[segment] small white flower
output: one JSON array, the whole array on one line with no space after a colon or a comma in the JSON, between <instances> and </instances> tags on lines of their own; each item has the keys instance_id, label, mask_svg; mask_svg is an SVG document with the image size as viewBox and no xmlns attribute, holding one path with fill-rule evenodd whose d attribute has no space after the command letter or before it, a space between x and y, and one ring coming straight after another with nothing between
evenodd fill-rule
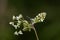
<instances>
[{"instance_id":1,"label":"small white flower","mask_svg":"<svg viewBox=\"0 0 60 40\"><path fill-rule=\"evenodd\" d=\"M20 19L19 16L16 16L16 19L19 20Z\"/></svg>"},{"instance_id":2,"label":"small white flower","mask_svg":"<svg viewBox=\"0 0 60 40\"><path fill-rule=\"evenodd\" d=\"M17 33L19 34L23 34L21 30Z\"/></svg>"},{"instance_id":3,"label":"small white flower","mask_svg":"<svg viewBox=\"0 0 60 40\"><path fill-rule=\"evenodd\" d=\"M16 16L17 21L18 20L23 17L21 14L18 16Z\"/></svg>"},{"instance_id":4,"label":"small white flower","mask_svg":"<svg viewBox=\"0 0 60 40\"><path fill-rule=\"evenodd\" d=\"M41 14L38 14L39 17Z\"/></svg>"},{"instance_id":5,"label":"small white flower","mask_svg":"<svg viewBox=\"0 0 60 40\"><path fill-rule=\"evenodd\" d=\"M15 23L13 22L9 22L9 24L13 25Z\"/></svg>"},{"instance_id":6,"label":"small white flower","mask_svg":"<svg viewBox=\"0 0 60 40\"><path fill-rule=\"evenodd\" d=\"M17 25L13 25L15 29L17 29Z\"/></svg>"},{"instance_id":7,"label":"small white flower","mask_svg":"<svg viewBox=\"0 0 60 40\"><path fill-rule=\"evenodd\" d=\"M35 17L38 18L38 16Z\"/></svg>"},{"instance_id":8,"label":"small white flower","mask_svg":"<svg viewBox=\"0 0 60 40\"><path fill-rule=\"evenodd\" d=\"M41 22L45 21L43 20L45 19L40 19Z\"/></svg>"},{"instance_id":9,"label":"small white flower","mask_svg":"<svg viewBox=\"0 0 60 40\"><path fill-rule=\"evenodd\" d=\"M10 22L9 24L10 24L16 29L17 29L17 25L14 25L14 22Z\"/></svg>"},{"instance_id":10,"label":"small white flower","mask_svg":"<svg viewBox=\"0 0 60 40\"><path fill-rule=\"evenodd\" d=\"M13 33L16 35L18 35L18 32L16 31Z\"/></svg>"},{"instance_id":11,"label":"small white flower","mask_svg":"<svg viewBox=\"0 0 60 40\"><path fill-rule=\"evenodd\" d=\"M22 18L23 17L21 13L19 16L19 18Z\"/></svg>"},{"instance_id":12,"label":"small white flower","mask_svg":"<svg viewBox=\"0 0 60 40\"><path fill-rule=\"evenodd\" d=\"M13 16L13 20L17 19L15 18L17 17Z\"/></svg>"}]
</instances>

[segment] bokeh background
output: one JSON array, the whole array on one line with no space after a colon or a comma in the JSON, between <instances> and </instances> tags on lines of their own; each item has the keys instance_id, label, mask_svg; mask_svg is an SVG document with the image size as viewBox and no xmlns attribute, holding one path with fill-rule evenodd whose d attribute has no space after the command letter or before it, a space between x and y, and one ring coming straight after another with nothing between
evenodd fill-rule
<instances>
[{"instance_id":1,"label":"bokeh background","mask_svg":"<svg viewBox=\"0 0 60 40\"><path fill-rule=\"evenodd\" d=\"M30 32L24 32L24 34L22 35L17 36L13 34L15 30L10 24L9 26L9 22L12 21L12 16L15 15L19 15L20 13L23 14L23 15L26 19L26 16L28 16L32 18L36 16L37 14L42 12L46 12L47 14L46 18L43 23L39 23L35 24L35 27L37 31L39 39L42 40L60 40L60 1L58 0L0 0L0 40L36 40L36 37L33 30Z\"/></svg>"}]
</instances>

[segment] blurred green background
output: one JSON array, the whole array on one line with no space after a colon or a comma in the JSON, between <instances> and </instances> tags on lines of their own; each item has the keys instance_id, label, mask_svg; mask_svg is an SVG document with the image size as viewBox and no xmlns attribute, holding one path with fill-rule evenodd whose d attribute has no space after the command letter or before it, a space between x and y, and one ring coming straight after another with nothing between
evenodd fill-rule
<instances>
[{"instance_id":1,"label":"blurred green background","mask_svg":"<svg viewBox=\"0 0 60 40\"><path fill-rule=\"evenodd\" d=\"M33 30L30 32L24 32L24 34L22 35L16 36L13 34L15 30L10 24L9 26L9 22L12 21L12 16L15 15L19 15L20 13L23 14L23 15L26 19L26 16L28 16L32 18L36 16L37 14L42 12L46 12L47 14L46 18L43 23L39 23L35 24L35 27L36 29L40 40L60 40L60 1L58 0L8 0L7 3L6 12L2 14L0 14L0 40L36 40L36 38Z\"/></svg>"}]
</instances>

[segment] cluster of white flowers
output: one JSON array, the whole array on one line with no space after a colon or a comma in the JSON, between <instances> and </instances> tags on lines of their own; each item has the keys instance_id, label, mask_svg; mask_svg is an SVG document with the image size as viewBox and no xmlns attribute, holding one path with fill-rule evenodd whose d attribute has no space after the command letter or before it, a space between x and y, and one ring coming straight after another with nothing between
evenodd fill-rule
<instances>
[{"instance_id":1,"label":"cluster of white flowers","mask_svg":"<svg viewBox=\"0 0 60 40\"><path fill-rule=\"evenodd\" d=\"M10 22L9 24L11 24L15 29L20 28L21 23L20 19L24 17L20 14L20 15L15 17L14 15L12 19L15 20L17 20L17 24L15 26L14 22ZM14 34L17 35L19 34L23 34L21 30L19 32L15 31Z\"/></svg>"},{"instance_id":2,"label":"cluster of white flowers","mask_svg":"<svg viewBox=\"0 0 60 40\"><path fill-rule=\"evenodd\" d=\"M14 15L12 19L15 20L17 20L17 24L13 24L15 23L13 22L8 23L10 24L16 29L20 28L21 23L23 26L22 30L25 31L31 31L32 27L32 24L34 24L38 22L43 22L44 18L45 20L46 14L44 11L43 13L39 13L35 18L31 19L32 23L29 23L26 19L25 21L23 17L21 13L20 15L15 17ZM20 31L17 32L16 30L14 33L16 35L23 34L23 33L20 29Z\"/></svg>"},{"instance_id":3,"label":"cluster of white flowers","mask_svg":"<svg viewBox=\"0 0 60 40\"><path fill-rule=\"evenodd\" d=\"M15 20L15 19L18 20L22 18L23 17L21 13L20 15L15 17L14 15L12 19Z\"/></svg>"},{"instance_id":4,"label":"cluster of white flowers","mask_svg":"<svg viewBox=\"0 0 60 40\"><path fill-rule=\"evenodd\" d=\"M23 34L21 30L19 32L15 31L14 34L16 35Z\"/></svg>"},{"instance_id":5,"label":"cluster of white flowers","mask_svg":"<svg viewBox=\"0 0 60 40\"><path fill-rule=\"evenodd\" d=\"M14 22L13 22L8 23L12 25L13 26L14 26L15 29L19 28L21 24L21 21L18 19L21 19L23 17L20 13L20 15L15 17L16 16L13 16L13 20L17 20L17 25L14 25Z\"/></svg>"},{"instance_id":6,"label":"cluster of white flowers","mask_svg":"<svg viewBox=\"0 0 60 40\"><path fill-rule=\"evenodd\" d=\"M28 22L27 20L24 20L22 15L20 13L20 15L15 17L14 15L12 19L15 20L17 20L17 24L15 26L14 22L10 22L9 24L11 25L16 29L20 28L20 25L23 24L23 29L21 30L26 31L31 31L31 27L30 29L31 26ZM22 34L24 33L20 30L19 32L15 31L14 33L15 35Z\"/></svg>"},{"instance_id":7,"label":"cluster of white flowers","mask_svg":"<svg viewBox=\"0 0 60 40\"><path fill-rule=\"evenodd\" d=\"M31 19L33 24L39 22L43 22L46 16L46 13L44 11L43 13L39 13L35 18Z\"/></svg>"}]
</instances>

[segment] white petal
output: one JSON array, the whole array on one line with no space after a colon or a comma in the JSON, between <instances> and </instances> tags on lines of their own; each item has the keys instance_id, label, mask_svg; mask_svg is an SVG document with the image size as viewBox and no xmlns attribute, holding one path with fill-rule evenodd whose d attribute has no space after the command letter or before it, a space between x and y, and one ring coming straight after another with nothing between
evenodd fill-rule
<instances>
[{"instance_id":1,"label":"white petal","mask_svg":"<svg viewBox=\"0 0 60 40\"><path fill-rule=\"evenodd\" d=\"M42 14L41 12L41 18L43 15L45 19L46 16L46 13L44 11Z\"/></svg>"},{"instance_id":2,"label":"white petal","mask_svg":"<svg viewBox=\"0 0 60 40\"><path fill-rule=\"evenodd\" d=\"M20 19L17 15L16 18L18 21Z\"/></svg>"},{"instance_id":3,"label":"white petal","mask_svg":"<svg viewBox=\"0 0 60 40\"><path fill-rule=\"evenodd\" d=\"M13 25L15 29L17 29L17 25Z\"/></svg>"},{"instance_id":4,"label":"white petal","mask_svg":"<svg viewBox=\"0 0 60 40\"><path fill-rule=\"evenodd\" d=\"M9 24L14 24L14 22L9 22Z\"/></svg>"},{"instance_id":5,"label":"white petal","mask_svg":"<svg viewBox=\"0 0 60 40\"><path fill-rule=\"evenodd\" d=\"M19 34L23 34L21 30L17 33Z\"/></svg>"},{"instance_id":6,"label":"white petal","mask_svg":"<svg viewBox=\"0 0 60 40\"><path fill-rule=\"evenodd\" d=\"M40 21L41 19L41 22L43 22L46 16L46 13L45 12L41 13L40 17L41 17Z\"/></svg>"},{"instance_id":7,"label":"white petal","mask_svg":"<svg viewBox=\"0 0 60 40\"><path fill-rule=\"evenodd\" d=\"M46 13L44 12L41 14L46 15Z\"/></svg>"},{"instance_id":8,"label":"white petal","mask_svg":"<svg viewBox=\"0 0 60 40\"><path fill-rule=\"evenodd\" d=\"M16 31L13 33L16 35L18 35L18 32Z\"/></svg>"},{"instance_id":9,"label":"white petal","mask_svg":"<svg viewBox=\"0 0 60 40\"><path fill-rule=\"evenodd\" d=\"M41 21L42 23L44 19L41 19Z\"/></svg>"},{"instance_id":10,"label":"white petal","mask_svg":"<svg viewBox=\"0 0 60 40\"><path fill-rule=\"evenodd\" d=\"M19 18L22 18L23 17L21 13L19 16Z\"/></svg>"},{"instance_id":11,"label":"white petal","mask_svg":"<svg viewBox=\"0 0 60 40\"><path fill-rule=\"evenodd\" d=\"M41 14L38 14L39 17Z\"/></svg>"},{"instance_id":12,"label":"white petal","mask_svg":"<svg viewBox=\"0 0 60 40\"><path fill-rule=\"evenodd\" d=\"M38 16L35 17L38 18Z\"/></svg>"},{"instance_id":13,"label":"white petal","mask_svg":"<svg viewBox=\"0 0 60 40\"><path fill-rule=\"evenodd\" d=\"M17 19L15 18L17 17L13 16L13 20Z\"/></svg>"}]
</instances>

